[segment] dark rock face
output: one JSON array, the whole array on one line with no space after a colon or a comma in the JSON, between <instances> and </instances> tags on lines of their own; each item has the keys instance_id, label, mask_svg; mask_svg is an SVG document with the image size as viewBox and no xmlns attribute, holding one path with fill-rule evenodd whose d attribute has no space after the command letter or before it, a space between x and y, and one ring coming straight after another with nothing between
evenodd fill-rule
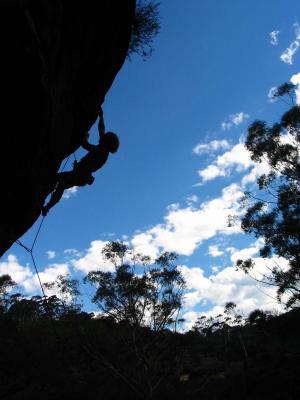
<instances>
[{"instance_id":1,"label":"dark rock face","mask_svg":"<svg viewBox=\"0 0 300 400\"><path fill-rule=\"evenodd\" d=\"M116 75L124 62L128 48L136 0L14 0L6 1L0 0L1 62L0 66L1 126L1 157L0 255L1 255L22 235L28 230L40 215L41 206L55 184L55 175L59 168L63 159L79 148L85 134L96 120L99 108Z\"/></svg>"}]
</instances>

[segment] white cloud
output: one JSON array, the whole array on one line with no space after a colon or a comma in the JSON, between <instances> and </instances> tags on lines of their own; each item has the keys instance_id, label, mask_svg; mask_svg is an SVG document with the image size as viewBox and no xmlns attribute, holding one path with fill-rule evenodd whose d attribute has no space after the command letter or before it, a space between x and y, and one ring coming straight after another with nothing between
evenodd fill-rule
<instances>
[{"instance_id":1,"label":"white cloud","mask_svg":"<svg viewBox=\"0 0 300 400\"><path fill-rule=\"evenodd\" d=\"M165 217L165 222L148 229L146 232L138 233L134 236L131 242L133 246L143 253L151 256L156 255L162 250L167 251L173 251L183 255L191 255L195 250L203 241L211 238L218 233L232 234L240 231L239 226L227 227L227 219L229 214L237 215L239 205L238 203L243 194L239 186L236 183L222 189L222 196L203 203L197 209L189 207L168 209L168 213Z\"/></svg>"},{"instance_id":2,"label":"white cloud","mask_svg":"<svg viewBox=\"0 0 300 400\"><path fill-rule=\"evenodd\" d=\"M221 270L218 268L213 269L213 274L207 276L202 268L197 267L191 268L184 265L179 267L185 279L187 286L187 292L184 302L184 307L186 318L185 328L189 329L196 319L200 314L195 315L193 308L198 305L206 305L209 303L211 307L208 312L203 313L207 316L214 316L223 312L225 303L231 300L237 304L237 308L247 315L253 310L257 308L268 310L283 310L283 305L278 304L276 297L277 288L273 286L265 285L256 281L255 279L260 280L269 275L271 270L274 265L280 266L285 270L288 264L287 260L278 257L274 257L270 259L264 259L256 255L263 243L263 239L259 239L248 247L238 250L230 247L225 250L231 252L231 258L232 266L227 266ZM242 270L237 270L235 264L238 259L247 259L250 257L254 260L255 266L250 275L245 274Z\"/></svg>"},{"instance_id":3,"label":"white cloud","mask_svg":"<svg viewBox=\"0 0 300 400\"><path fill-rule=\"evenodd\" d=\"M219 167L227 168L229 167L236 166L238 172L243 171L250 167L253 163L253 162L250 157L250 154L243 143L238 143L240 144L235 145L230 151L226 152L222 155L218 156L216 163Z\"/></svg>"},{"instance_id":4,"label":"white cloud","mask_svg":"<svg viewBox=\"0 0 300 400\"><path fill-rule=\"evenodd\" d=\"M219 155L215 161L203 170L199 170L198 174L202 179L200 185L206 182L214 179L221 176L227 176L231 173L233 168L235 168L235 171L240 173L240 172L244 171L254 164L250 157L250 154L243 143L238 143L230 150L221 155Z\"/></svg>"},{"instance_id":5,"label":"white cloud","mask_svg":"<svg viewBox=\"0 0 300 400\"><path fill-rule=\"evenodd\" d=\"M73 196L75 196L78 190L78 188L79 187L75 186L73 187L72 187L64 191L62 198L67 200L68 199Z\"/></svg>"},{"instance_id":6,"label":"white cloud","mask_svg":"<svg viewBox=\"0 0 300 400\"><path fill-rule=\"evenodd\" d=\"M187 197L186 200L188 205L191 206L199 201L199 199L197 195L191 195Z\"/></svg>"},{"instance_id":7,"label":"white cloud","mask_svg":"<svg viewBox=\"0 0 300 400\"><path fill-rule=\"evenodd\" d=\"M193 149L193 153L199 155L203 153L214 151L217 151L223 149L228 149L230 146L228 141L224 139L225 140L215 140L208 142L210 143L202 144L197 144Z\"/></svg>"},{"instance_id":8,"label":"white cloud","mask_svg":"<svg viewBox=\"0 0 300 400\"><path fill-rule=\"evenodd\" d=\"M224 169L217 166L218 165L211 164L204 169L198 171L198 175L202 178L202 182L200 183L204 183L206 182L214 179L218 177L225 176L226 174L225 170Z\"/></svg>"},{"instance_id":9,"label":"white cloud","mask_svg":"<svg viewBox=\"0 0 300 400\"><path fill-rule=\"evenodd\" d=\"M247 119L249 118L249 115L243 112L239 112L239 113L229 115L229 117L222 122L221 125L222 130L230 130L234 125L237 126L241 124Z\"/></svg>"},{"instance_id":10,"label":"white cloud","mask_svg":"<svg viewBox=\"0 0 300 400\"><path fill-rule=\"evenodd\" d=\"M260 251L258 250L262 247L263 243L263 240L259 239L254 243L254 244L249 247L245 248L241 250L236 250L232 252L231 256L231 260L233 263L237 263L235 262L240 259L245 260L252 257Z\"/></svg>"},{"instance_id":11,"label":"white cloud","mask_svg":"<svg viewBox=\"0 0 300 400\"><path fill-rule=\"evenodd\" d=\"M181 265L180 269L187 283L188 292L184 304L185 310L188 312L197 305L209 302L212 308L206 314L213 315L217 309L218 313L223 311L226 302L231 301L235 302L238 308L246 315L253 310L257 308L282 310L283 306L277 303L276 296L276 287L272 286L267 286L257 282L251 276L247 275L241 270L236 270L235 266L229 266L206 277L202 268L190 268ZM274 262L279 263L284 267L286 260L280 259L276 257L272 259L263 259L257 256L254 260L256 265L251 275L258 279L262 279L263 274L269 274L269 270L274 264ZM243 249L239 251L239 255L247 257L254 254L256 250L256 245L249 250Z\"/></svg>"},{"instance_id":12,"label":"white cloud","mask_svg":"<svg viewBox=\"0 0 300 400\"><path fill-rule=\"evenodd\" d=\"M149 256L153 259L157 258L157 257L159 253L159 245L155 243L154 238L154 232L155 228L153 228L148 231L139 233L138 233L132 237L131 243L135 250L139 253ZM158 227L160 226L159 224Z\"/></svg>"},{"instance_id":13,"label":"white cloud","mask_svg":"<svg viewBox=\"0 0 300 400\"><path fill-rule=\"evenodd\" d=\"M195 323L198 317L198 313L194 311L190 311L183 314L184 321L185 319L184 326L184 331L187 331L191 329Z\"/></svg>"},{"instance_id":14,"label":"white cloud","mask_svg":"<svg viewBox=\"0 0 300 400\"><path fill-rule=\"evenodd\" d=\"M79 259L75 260L75 259L71 261L72 265L77 269L85 273L95 270L108 271L113 271L114 269L113 265L102 257L102 250L108 242L100 240L95 240L90 243L90 246L87 250L85 255Z\"/></svg>"},{"instance_id":15,"label":"white cloud","mask_svg":"<svg viewBox=\"0 0 300 400\"><path fill-rule=\"evenodd\" d=\"M212 265L211 268L212 272L215 273L219 272L220 271L220 267L215 265Z\"/></svg>"},{"instance_id":16,"label":"white cloud","mask_svg":"<svg viewBox=\"0 0 300 400\"><path fill-rule=\"evenodd\" d=\"M253 183L257 181L258 177L264 174L268 174L270 172L270 168L269 164L265 161L264 161L260 163L256 163L252 169L251 169L250 173L245 175L242 179L242 186L244 187L249 184Z\"/></svg>"},{"instance_id":17,"label":"white cloud","mask_svg":"<svg viewBox=\"0 0 300 400\"><path fill-rule=\"evenodd\" d=\"M232 254L238 250L234 247L232 246L230 246L225 249L225 250L231 254Z\"/></svg>"},{"instance_id":18,"label":"white cloud","mask_svg":"<svg viewBox=\"0 0 300 400\"><path fill-rule=\"evenodd\" d=\"M271 45L276 46L278 45L278 36L280 32L279 30L275 30L271 32L270 33L270 41Z\"/></svg>"},{"instance_id":19,"label":"white cloud","mask_svg":"<svg viewBox=\"0 0 300 400\"><path fill-rule=\"evenodd\" d=\"M295 91L296 98L296 102L299 106L300 102L300 73L297 73L292 76L290 80L292 84L294 84L296 86Z\"/></svg>"},{"instance_id":20,"label":"white cloud","mask_svg":"<svg viewBox=\"0 0 300 400\"><path fill-rule=\"evenodd\" d=\"M211 245L210 247L209 245L208 251L209 255L213 257L218 257L224 254L224 251L219 250L218 246L216 245Z\"/></svg>"},{"instance_id":21,"label":"white cloud","mask_svg":"<svg viewBox=\"0 0 300 400\"><path fill-rule=\"evenodd\" d=\"M293 63L293 58L298 49L300 45L300 28L298 24L296 24L298 23L294 24L295 30L295 39L283 53L281 54L280 59L285 63L292 65Z\"/></svg>"},{"instance_id":22,"label":"white cloud","mask_svg":"<svg viewBox=\"0 0 300 400\"><path fill-rule=\"evenodd\" d=\"M24 288L25 293L28 294L40 293L41 290L39 284L38 278L36 274L32 272L28 265L22 266L15 255L9 255L6 261L0 262L0 275L5 274L9 274L16 283ZM40 278L42 283L51 282L55 280L58 275L66 275L69 271L67 264L52 264L39 273Z\"/></svg>"},{"instance_id":23,"label":"white cloud","mask_svg":"<svg viewBox=\"0 0 300 400\"><path fill-rule=\"evenodd\" d=\"M48 259L52 259L55 258L56 254L56 252L52 250L49 250L46 252Z\"/></svg>"},{"instance_id":24,"label":"white cloud","mask_svg":"<svg viewBox=\"0 0 300 400\"><path fill-rule=\"evenodd\" d=\"M64 254L69 258L70 257L80 257L82 256L82 252L74 248L69 248L64 250Z\"/></svg>"},{"instance_id":25,"label":"white cloud","mask_svg":"<svg viewBox=\"0 0 300 400\"><path fill-rule=\"evenodd\" d=\"M25 281L29 279L32 279L33 275L33 274L29 267L27 266L22 266L15 255L9 254L6 261L0 262L0 275L8 274L17 284L21 284Z\"/></svg>"},{"instance_id":26,"label":"white cloud","mask_svg":"<svg viewBox=\"0 0 300 400\"><path fill-rule=\"evenodd\" d=\"M58 275L65 275L69 273L69 269L68 264L64 263L55 263L57 264L52 264L47 267L46 267L44 271L39 272L39 275L42 283L46 283L55 281ZM39 285L38 279L36 275L34 275L33 279L24 282L23 285L27 292L33 292L39 290L40 286Z\"/></svg>"}]
</instances>

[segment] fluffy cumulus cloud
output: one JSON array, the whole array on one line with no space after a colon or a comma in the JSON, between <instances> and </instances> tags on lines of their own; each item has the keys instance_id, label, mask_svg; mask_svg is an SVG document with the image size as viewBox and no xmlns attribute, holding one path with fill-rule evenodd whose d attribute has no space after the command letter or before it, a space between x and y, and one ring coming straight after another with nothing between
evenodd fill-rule
<instances>
[{"instance_id":1,"label":"fluffy cumulus cloud","mask_svg":"<svg viewBox=\"0 0 300 400\"><path fill-rule=\"evenodd\" d=\"M199 200L198 196L194 194L195 195L191 195L186 198L187 203L190 207L191 206L199 201Z\"/></svg>"},{"instance_id":2,"label":"fluffy cumulus cloud","mask_svg":"<svg viewBox=\"0 0 300 400\"><path fill-rule=\"evenodd\" d=\"M224 251L221 251L218 247L217 245L210 245L208 249L208 254L213 257L218 257L224 254Z\"/></svg>"},{"instance_id":3,"label":"fluffy cumulus cloud","mask_svg":"<svg viewBox=\"0 0 300 400\"><path fill-rule=\"evenodd\" d=\"M232 255L233 265L226 267L219 271L216 269L212 275L206 276L204 270L198 267L190 268L184 265L179 267L186 281L188 290L184 300L184 307L185 329L190 329L193 324L199 315L203 313L195 312L195 306L211 304L211 308L203 314L209 316L215 316L224 310L224 306L228 301L232 301L236 303L239 310L246 316L253 310L257 308L268 310L283 310L283 306L277 303L276 296L276 287L262 284L252 278L262 279L263 275L267 275L274 264L280 265L285 269L286 260L275 257L272 259L263 259L259 257L254 257L255 264L255 268L251 275L247 275L242 271L236 269L234 264L237 259L245 259L256 255L260 245L256 243L248 248L242 249Z\"/></svg>"},{"instance_id":4,"label":"fluffy cumulus cloud","mask_svg":"<svg viewBox=\"0 0 300 400\"><path fill-rule=\"evenodd\" d=\"M169 208L164 223L153 227L144 232L138 233L132 238L131 243L138 251L151 256L155 256L161 251L174 251L182 255L191 255L202 242L211 238L218 233L231 234L241 231L238 226L232 227L227 227L228 214L235 215L238 213L239 199L244 195L238 185L233 184L224 188L222 192L222 196L203 203L198 207L189 206L184 208L178 206Z\"/></svg>"},{"instance_id":5,"label":"fluffy cumulus cloud","mask_svg":"<svg viewBox=\"0 0 300 400\"><path fill-rule=\"evenodd\" d=\"M69 268L68 264L64 263L58 263L56 264L52 264L46 267L45 270L40 272L39 275L42 283L52 282L55 281L58 275L65 275L69 273ZM27 292L33 292L39 290L39 284L38 279L36 275L34 275L33 279L23 283L22 284Z\"/></svg>"},{"instance_id":6,"label":"fluffy cumulus cloud","mask_svg":"<svg viewBox=\"0 0 300 400\"><path fill-rule=\"evenodd\" d=\"M257 241L250 246L240 250L234 249L231 252L230 250L231 256L230 258L233 263L237 263L235 262L240 259L245 260L252 257L259 252L259 250L262 246L264 242L263 241L262 239L258 239Z\"/></svg>"},{"instance_id":7,"label":"fluffy cumulus cloud","mask_svg":"<svg viewBox=\"0 0 300 400\"><path fill-rule=\"evenodd\" d=\"M12 255L9 255L6 261L0 262L0 275L5 274L9 274L16 283L21 286L25 293L26 294L31 294L40 293L40 288L38 278L36 274L32 272L28 265L24 266L20 264L16 256ZM64 275L70 272L67 264L51 264L42 271L39 274L42 283L51 282L55 280L58 275Z\"/></svg>"},{"instance_id":8,"label":"fluffy cumulus cloud","mask_svg":"<svg viewBox=\"0 0 300 400\"><path fill-rule=\"evenodd\" d=\"M257 181L257 180L260 176L264 174L268 174L270 172L270 168L269 164L265 161L264 161L260 163L255 163L253 167L248 174L244 175L241 182L244 189L247 185L252 184Z\"/></svg>"},{"instance_id":9,"label":"fluffy cumulus cloud","mask_svg":"<svg viewBox=\"0 0 300 400\"><path fill-rule=\"evenodd\" d=\"M300 102L300 73L297 73L292 76L290 80L292 84L294 84L296 86L295 91L296 98L296 102L299 106Z\"/></svg>"},{"instance_id":10,"label":"fluffy cumulus cloud","mask_svg":"<svg viewBox=\"0 0 300 400\"><path fill-rule=\"evenodd\" d=\"M243 195L238 185L233 184L223 189L221 197L201 204L195 208L195 202L199 198L193 197L191 204L184 208L180 208L179 204L172 204L167 209L167 213L164 224L159 224L143 232L141 231L135 233L130 240L126 235L127 241L136 251L149 256L154 260L162 251L174 251L181 255L191 255L200 244L205 240L209 239L218 233L231 234L241 231L239 227L228 227L227 224L228 215L238 213L238 201ZM83 254L68 248L66 252L71 258L70 263L74 268L86 274L93 270L110 271L114 271L114 265L103 258L102 253L103 247L109 242L100 240L95 240L90 243L89 247Z\"/></svg>"},{"instance_id":11,"label":"fluffy cumulus cloud","mask_svg":"<svg viewBox=\"0 0 300 400\"><path fill-rule=\"evenodd\" d=\"M47 256L48 259L52 259L55 258L56 254L56 252L52 250L49 250L46 252Z\"/></svg>"},{"instance_id":12,"label":"fluffy cumulus cloud","mask_svg":"<svg viewBox=\"0 0 300 400\"><path fill-rule=\"evenodd\" d=\"M295 32L295 39L290 44L284 51L281 55L280 58L283 62L292 65L293 63L293 58L295 54L298 50L300 45L300 28L298 24L296 24L298 23L294 24Z\"/></svg>"},{"instance_id":13,"label":"fluffy cumulus cloud","mask_svg":"<svg viewBox=\"0 0 300 400\"><path fill-rule=\"evenodd\" d=\"M67 200L68 199L71 197L76 195L78 190L78 187L76 186L73 187L68 189L64 191L62 198Z\"/></svg>"},{"instance_id":14,"label":"fluffy cumulus cloud","mask_svg":"<svg viewBox=\"0 0 300 400\"><path fill-rule=\"evenodd\" d=\"M219 177L226 176L226 172L222 167L221 169L218 165L212 164L210 165L209 165L205 168L201 170L198 171L198 174L201 178L202 179L201 184L206 183L204 182L210 181Z\"/></svg>"},{"instance_id":15,"label":"fluffy cumulus cloud","mask_svg":"<svg viewBox=\"0 0 300 400\"><path fill-rule=\"evenodd\" d=\"M226 119L221 123L221 126L222 130L230 130L233 126L237 126L241 124L250 117L249 116L249 115L243 112L238 112L240 113L232 114Z\"/></svg>"},{"instance_id":16,"label":"fluffy cumulus cloud","mask_svg":"<svg viewBox=\"0 0 300 400\"><path fill-rule=\"evenodd\" d=\"M72 260L75 257L80 257L82 256L82 252L81 252L77 249L73 248L69 248L64 250L64 253L67 259L71 258Z\"/></svg>"},{"instance_id":17,"label":"fluffy cumulus cloud","mask_svg":"<svg viewBox=\"0 0 300 400\"><path fill-rule=\"evenodd\" d=\"M239 143L234 146L228 151L217 157L215 161L204 169L198 171L198 175L200 176L202 180L200 183L200 185L206 182L222 176L226 176L230 175L233 169L237 172L242 172L244 171L254 164L250 157L250 154L243 143Z\"/></svg>"},{"instance_id":18,"label":"fluffy cumulus cloud","mask_svg":"<svg viewBox=\"0 0 300 400\"><path fill-rule=\"evenodd\" d=\"M213 140L208 143L201 143L196 145L193 149L193 153L198 155L209 152L215 152L221 150L228 149L230 146L228 141L224 139L222 140Z\"/></svg>"},{"instance_id":19,"label":"fluffy cumulus cloud","mask_svg":"<svg viewBox=\"0 0 300 400\"><path fill-rule=\"evenodd\" d=\"M86 254L81 257L77 259L73 259L71 262L74 267L82 272L87 273L94 270L109 271L113 271L114 268L112 264L103 258L102 253L104 246L109 242L100 240L95 240L90 243L90 247L87 249Z\"/></svg>"},{"instance_id":20,"label":"fluffy cumulus cloud","mask_svg":"<svg viewBox=\"0 0 300 400\"><path fill-rule=\"evenodd\" d=\"M271 32L270 31L269 37L270 35L270 41L271 45L276 46L278 45L278 36L280 32L279 30L275 30Z\"/></svg>"},{"instance_id":21,"label":"fluffy cumulus cloud","mask_svg":"<svg viewBox=\"0 0 300 400\"><path fill-rule=\"evenodd\" d=\"M0 275L9 274L11 277L17 284L21 284L27 280L29 280L33 278L33 274L28 266L22 266L19 262L16 256L10 254L5 261L0 262Z\"/></svg>"},{"instance_id":22,"label":"fluffy cumulus cloud","mask_svg":"<svg viewBox=\"0 0 300 400\"><path fill-rule=\"evenodd\" d=\"M250 155L244 144L245 143L239 143L233 147L230 151L226 152L222 155L218 156L216 163L220 168L224 168L224 169L232 167L232 166L236 167L238 172L244 171L245 170L250 167L253 163L251 160Z\"/></svg>"}]
</instances>

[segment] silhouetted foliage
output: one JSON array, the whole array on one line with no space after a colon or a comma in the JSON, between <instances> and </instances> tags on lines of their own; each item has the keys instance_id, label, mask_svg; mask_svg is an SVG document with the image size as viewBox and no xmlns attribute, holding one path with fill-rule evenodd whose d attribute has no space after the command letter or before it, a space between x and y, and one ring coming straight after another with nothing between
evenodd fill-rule
<instances>
[{"instance_id":1,"label":"silhouetted foliage","mask_svg":"<svg viewBox=\"0 0 300 400\"><path fill-rule=\"evenodd\" d=\"M133 53L138 53L144 60L151 56L153 49L152 45L154 37L159 33L160 28L159 7L160 3L155 1L149 0L138 0L136 7L134 22L132 28L131 40L130 41L128 55L129 59Z\"/></svg>"},{"instance_id":2,"label":"silhouetted foliage","mask_svg":"<svg viewBox=\"0 0 300 400\"><path fill-rule=\"evenodd\" d=\"M247 322L251 325L261 326L265 324L266 322L272 318L272 314L269 312L263 310L257 309L255 309L248 315Z\"/></svg>"},{"instance_id":3,"label":"silhouetted foliage","mask_svg":"<svg viewBox=\"0 0 300 400\"><path fill-rule=\"evenodd\" d=\"M150 259L149 257L136 253L125 244L117 242L110 242L104 248L102 253L106 260L111 261L115 268L115 272L91 271L84 280L88 282L96 286L96 292L93 301L100 309L105 316L110 316L116 322L127 321L130 325L141 326L146 326L155 331L160 331L172 324L176 324L182 301L185 284L184 279L174 263L177 257L174 253L165 252L155 260L156 268L152 264L149 268Z\"/></svg>"},{"instance_id":4,"label":"silhouetted foliage","mask_svg":"<svg viewBox=\"0 0 300 400\"><path fill-rule=\"evenodd\" d=\"M77 296L77 284L67 276L61 277L47 289L57 293L45 298L40 296L26 297L12 290L12 279L6 275L0 279L5 297L7 306L0 316L0 398L12 400L27 399L87 399L104 398L110 400L118 400L122 392L133 400L144 399L202 399L255 400L261 398L268 400L276 398L283 400L299 399L300 393L298 382L300 370L299 356L300 308L278 316L257 309L243 319L232 301L227 303L223 313L215 317L206 318L208 330L194 329L184 334L168 330L154 331L146 327L137 326L123 320L117 323L110 317L95 317L76 308L71 313L67 306L71 304L69 295L64 299L65 293L73 293ZM126 249L121 245L111 244L106 247L106 251L118 265L113 253L120 254L127 260ZM163 254L157 265L168 268L176 260L171 255Z\"/></svg>"},{"instance_id":5,"label":"silhouetted foliage","mask_svg":"<svg viewBox=\"0 0 300 400\"><path fill-rule=\"evenodd\" d=\"M269 172L259 177L257 181L259 193L245 193L245 212L241 226L244 232L264 239L264 244L260 251L262 257L278 256L288 260L288 266L285 270L275 259L271 275L262 277L264 282L278 286L278 299L281 300L284 293L288 296L287 307L296 306L300 301L300 176L300 108L297 104L284 114L279 122L270 127L263 121L254 121L249 128L245 146L250 151L252 160L259 162L266 161L269 167ZM244 261L238 259L237 266L248 274L254 266L252 258ZM285 84L278 87L277 96L292 95L293 85Z\"/></svg>"},{"instance_id":6,"label":"silhouetted foliage","mask_svg":"<svg viewBox=\"0 0 300 400\"><path fill-rule=\"evenodd\" d=\"M0 314L6 311L8 303L7 295L9 290L15 286L16 284L11 278L9 275L5 274L0 276Z\"/></svg>"},{"instance_id":7,"label":"silhouetted foliage","mask_svg":"<svg viewBox=\"0 0 300 400\"><path fill-rule=\"evenodd\" d=\"M275 99L281 97L285 95L288 95L294 104L293 95L292 93L296 86L289 82L286 82L284 83L278 87L276 89L273 94L272 98Z\"/></svg>"},{"instance_id":8,"label":"silhouetted foliage","mask_svg":"<svg viewBox=\"0 0 300 400\"><path fill-rule=\"evenodd\" d=\"M81 304L78 303L78 298L80 294L79 288L79 284L78 280L70 278L70 275L58 275L57 279L53 282L51 282L44 284L45 288L49 290L55 290L59 297L61 304L64 309L64 314L69 313L73 313L79 311L81 308Z\"/></svg>"}]
</instances>

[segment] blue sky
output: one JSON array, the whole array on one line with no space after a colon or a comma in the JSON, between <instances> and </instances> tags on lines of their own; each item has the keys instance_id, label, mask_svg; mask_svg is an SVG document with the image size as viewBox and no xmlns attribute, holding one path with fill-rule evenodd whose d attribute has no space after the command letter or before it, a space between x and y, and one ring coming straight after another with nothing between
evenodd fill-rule
<instances>
[{"instance_id":1,"label":"blue sky","mask_svg":"<svg viewBox=\"0 0 300 400\"><path fill-rule=\"evenodd\" d=\"M226 226L226 215L238 212L238 204L243 189L253 186L253 177L264 169L251 164L242 142L249 124L255 119L276 120L287 107L281 102L272 103L268 99L269 89L288 80L299 72L300 50L300 31L299 27L300 5L296 0L208 1L188 0L183 4L180 0L165 1L161 2L162 28L154 43L155 51L146 63L137 57L125 63L107 96L103 107L107 129L115 131L120 135L121 144L119 152L110 156L107 165L95 174L96 180L92 186L74 190L51 211L44 222L35 252L43 281L54 278L57 273L69 272L79 278L91 269L108 268L98 256L105 241L125 238L139 249L154 255L160 250L176 250L180 255L179 261L188 283L188 293L184 312L189 325L201 311L216 312L229 300L234 300L245 314L255 307L275 308L272 289L259 287L234 269L233 264L239 255L255 255L260 245L256 240ZM29 294L38 291L29 257L22 249L15 245L1 258L0 273L10 273L20 285L21 290ZM21 239L26 245L30 244L37 228L37 224ZM96 128L91 129L91 141L97 141ZM266 262L258 259L259 268L265 268ZM85 152L80 149L76 154L79 159ZM85 299L88 310L94 307Z\"/></svg>"}]
</instances>

